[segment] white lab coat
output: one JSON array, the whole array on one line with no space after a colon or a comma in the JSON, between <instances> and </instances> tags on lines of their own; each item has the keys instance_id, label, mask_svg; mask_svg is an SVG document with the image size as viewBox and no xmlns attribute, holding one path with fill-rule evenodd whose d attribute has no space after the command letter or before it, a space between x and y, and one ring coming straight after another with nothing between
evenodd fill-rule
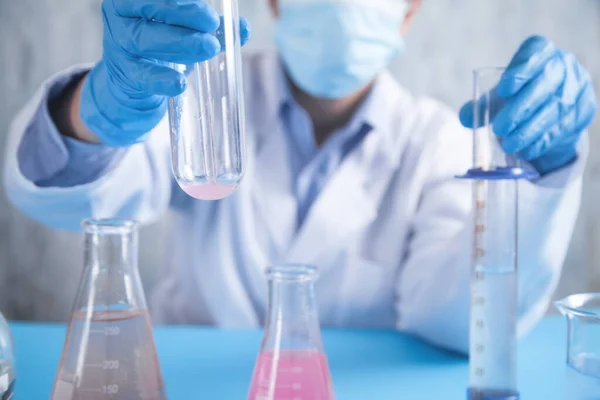
<instances>
[{"instance_id":1,"label":"white lab coat","mask_svg":"<svg viewBox=\"0 0 600 400\"><path fill-rule=\"evenodd\" d=\"M284 262L311 263L321 268L317 290L320 318L324 325L396 328L411 332L437 345L461 351L468 350L469 276L472 232L470 183L453 178L469 169L472 158L471 133L460 126L456 113L429 99L412 97L386 73L379 77L395 88L382 114L393 135L373 132L344 160L315 201L302 227L295 233L296 205L285 149L288 138L278 120L275 76L278 65L275 55L264 53L245 59L245 71L249 165L246 178L236 194L219 202L195 201L172 189L167 122L163 120L146 143L132 146L114 168L95 182L71 188L39 188L21 174L16 156L20 140L48 85L44 86L16 118L9 134L4 178L8 196L18 209L48 226L78 230L80 221L87 217L127 216L146 222L158 219L172 202L175 206L172 251L153 299L153 318L156 323L206 323L229 327L255 327L261 323L266 307L266 288L263 270L267 265ZM524 182L520 188L520 329L523 333L544 315L559 277L579 207L583 165L586 157L583 149L577 162L534 183Z\"/></svg>"}]
</instances>

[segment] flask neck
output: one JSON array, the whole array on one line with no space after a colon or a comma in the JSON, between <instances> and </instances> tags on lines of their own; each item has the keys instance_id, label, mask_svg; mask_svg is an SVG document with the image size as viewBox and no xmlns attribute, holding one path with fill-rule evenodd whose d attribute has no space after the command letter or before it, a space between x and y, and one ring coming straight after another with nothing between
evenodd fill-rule
<instances>
[{"instance_id":1,"label":"flask neck","mask_svg":"<svg viewBox=\"0 0 600 400\"><path fill-rule=\"evenodd\" d=\"M265 336L263 342L263 350L268 350L276 347L293 350L311 350L322 351L322 345L317 308L315 297L315 282L316 276L278 276L276 274L269 277L269 288L268 309L265 327Z\"/></svg>"},{"instance_id":2,"label":"flask neck","mask_svg":"<svg viewBox=\"0 0 600 400\"><path fill-rule=\"evenodd\" d=\"M138 232L136 223L129 220L114 219L116 220L87 220L83 225L85 234L84 239L84 259L85 267L76 302L75 311L111 311L141 309L147 308L138 269Z\"/></svg>"},{"instance_id":3,"label":"flask neck","mask_svg":"<svg viewBox=\"0 0 600 400\"><path fill-rule=\"evenodd\" d=\"M112 220L105 221L89 221L84 224L85 235L84 238L84 259L85 267L90 268L99 272L103 270L116 269L125 272L131 272L137 268L138 258L138 237L136 225L130 221Z\"/></svg>"}]
</instances>

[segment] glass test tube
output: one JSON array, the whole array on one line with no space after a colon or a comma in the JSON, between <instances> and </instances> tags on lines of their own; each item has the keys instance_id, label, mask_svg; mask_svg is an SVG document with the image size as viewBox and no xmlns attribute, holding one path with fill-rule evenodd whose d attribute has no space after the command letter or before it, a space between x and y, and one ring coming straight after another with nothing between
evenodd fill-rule
<instances>
[{"instance_id":1,"label":"glass test tube","mask_svg":"<svg viewBox=\"0 0 600 400\"><path fill-rule=\"evenodd\" d=\"M495 97L495 88L504 72L503 68L482 68L474 72L474 129L473 168L460 178L473 180L473 250L471 288L470 341L470 383L468 393L468 400L515 400L519 398L516 363L517 339L517 317L518 198L518 179L534 179L537 175L520 168L519 162L515 157L504 153L493 131L493 121L495 114L501 106L501 101Z\"/></svg>"},{"instance_id":2,"label":"glass test tube","mask_svg":"<svg viewBox=\"0 0 600 400\"><path fill-rule=\"evenodd\" d=\"M198 199L215 200L227 197L235 191L244 176L246 163L246 155L244 107L241 58L240 27L237 0L207 0L208 4L214 8L221 16L221 25L215 35L221 43L222 52L210 60L189 66L175 65L177 69L188 76L188 87L183 94L169 100L169 113L172 165L174 175L179 185L187 194Z\"/></svg>"}]
</instances>

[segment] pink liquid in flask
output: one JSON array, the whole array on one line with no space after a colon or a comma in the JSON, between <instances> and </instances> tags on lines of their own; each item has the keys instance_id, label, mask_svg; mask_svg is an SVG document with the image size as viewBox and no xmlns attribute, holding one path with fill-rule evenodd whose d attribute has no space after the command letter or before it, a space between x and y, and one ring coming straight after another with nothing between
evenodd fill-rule
<instances>
[{"instance_id":1,"label":"pink liquid in flask","mask_svg":"<svg viewBox=\"0 0 600 400\"><path fill-rule=\"evenodd\" d=\"M84 312L74 313L69 324L66 343L52 394L50 400L166 400L161 373L155 350L149 315L143 309L94 311L90 317Z\"/></svg>"},{"instance_id":2,"label":"pink liquid in flask","mask_svg":"<svg viewBox=\"0 0 600 400\"><path fill-rule=\"evenodd\" d=\"M236 189L238 185L237 183L228 183L216 181L199 184L191 185L179 185L189 196L202 200L217 200L222 199L232 194Z\"/></svg>"},{"instance_id":3,"label":"pink liquid in flask","mask_svg":"<svg viewBox=\"0 0 600 400\"><path fill-rule=\"evenodd\" d=\"M276 353L271 351L261 353L258 357L249 393L248 400L334 400L335 398L326 356L318 351L284 350Z\"/></svg>"}]
</instances>

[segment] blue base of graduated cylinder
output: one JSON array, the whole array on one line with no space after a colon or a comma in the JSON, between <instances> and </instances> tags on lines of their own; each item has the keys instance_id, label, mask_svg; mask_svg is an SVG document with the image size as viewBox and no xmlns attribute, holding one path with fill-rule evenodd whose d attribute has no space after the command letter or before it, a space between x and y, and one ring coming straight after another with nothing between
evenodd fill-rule
<instances>
[{"instance_id":1,"label":"blue base of graduated cylinder","mask_svg":"<svg viewBox=\"0 0 600 400\"><path fill-rule=\"evenodd\" d=\"M489 390L471 389L471 388L467 390L467 400L519 400L520 397L518 392L501 390Z\"/></svg>"},{"instance_id":2,"label":"blue base of graduated cylinder","mask_svg":"<svg viewBox=\"0 0 600 400\"><path fill-rule=\"evenodd\" d=\"M531 171L516 167L497 167L490 170L484 170L480 168L474 168L469 170L466 174L455 177L461 179L484 180L517 180L521 179L532 180L539 178L540 176L537 172Z\"/></svg>"}]
</instances>

